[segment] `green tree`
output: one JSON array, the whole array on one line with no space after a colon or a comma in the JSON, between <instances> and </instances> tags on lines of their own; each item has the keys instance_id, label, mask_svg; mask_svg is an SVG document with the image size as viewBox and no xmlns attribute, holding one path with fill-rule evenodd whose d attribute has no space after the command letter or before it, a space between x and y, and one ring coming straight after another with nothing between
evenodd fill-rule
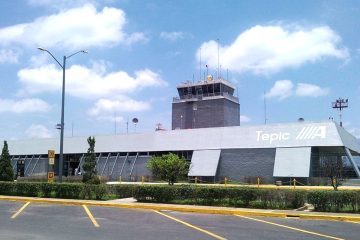
<instances>
[{"instance_id":1,"label":"green tree","mask_svg":"<svg viewBox=\"0 0 360 240\"><path fill-rule=\"evenodd\" d=\"M14 177L14 175L11 163L10 156L9 152L8 147L7 141L4 141L4 144L0 158L0 181L13 181Z\"/></svg>"},{"instance_id":2,"label":"green tree","mask_svg":"<svg viewBox=\"0 0 360 240\"><path fill-rule=\"evenodd\" d=\"M98 175L97 177L96 163L95 144L95 137L90 136L87 140L89 147L85 156L84 161L83 168L84 172L82 181L85 183L95 184L99 184L100 182Z\"/></svg>"},{"instance_id":3,"label":"green tree","mask_svg":"<svg viewBox=\"0 0 360 240\"><path fill-rule=\"evenodd\" d=\"M149 161L147 165L147 168L151 171L154 176L159 178L168 182L169 185L173 185L177 180L180 177L186 177L189 170L189 168L190 164L189 164L184 157L180 158L175 154L171 153L160 156L153 156Z\"/></svg>"},{"instance_id":4,"label":"green tree","mask_svg":"<svg viewBox=\"0 0 360 240\"><path fill-rule=\"evenodd\" d=\"M340 185L342 177L344 165L344 163L341 157L342 156L328 156L322 163L322 169L324 173L324 175L328 177L329 178L334 189L336 191L338 190L338 186Z\"/></svg>"}]
</instances>

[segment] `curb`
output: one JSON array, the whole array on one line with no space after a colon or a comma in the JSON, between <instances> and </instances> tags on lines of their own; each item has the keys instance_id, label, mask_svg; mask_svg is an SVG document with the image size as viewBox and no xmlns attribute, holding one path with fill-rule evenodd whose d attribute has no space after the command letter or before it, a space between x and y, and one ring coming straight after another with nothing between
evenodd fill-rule
<instances>
[{"instance_id":1,"label":"curb","mask_svg":"<svg viewBox=\"0 0 360 240\"><path fill-rule=\"evenodd\" d=\"M105 207L136 209L143 209L161 211L167 210L167 211L190 212L197 213L210 214L233 215L253 216L262 217L296 218L302 219L313 220L342 221L344 221L360 223L360 217L355 216L343 215L319 214L291 213L271 211L251 210L242 210L212 207L182 205L157 204L135 203L114 203L95 201L88 200L56 199L45 198L25 197L0 196L0 201L6 201L29 202L64 205L81 205Z\"/></svg>"}]
</instances>

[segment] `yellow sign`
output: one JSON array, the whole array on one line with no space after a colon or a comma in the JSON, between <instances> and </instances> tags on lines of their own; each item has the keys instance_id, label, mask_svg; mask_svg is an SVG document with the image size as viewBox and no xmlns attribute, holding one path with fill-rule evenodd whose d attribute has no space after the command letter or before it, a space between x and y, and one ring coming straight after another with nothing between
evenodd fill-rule
<instances>
[{"instance_id":1,"label":"yellow sign","mask_svg":"<svg viewBox=\"0 0 360 240\"><path fill-rule=\"evenodd\" d=\"M48 158L50 159L51 158L55 158L55 151L53 150L48 150Z\"/></svg>"},{"instance_id":2,"label":"yellow sign","mask_svg":"<svg viewBox=\"0 0 360 240\"><path fill-rule=\"evenodd\" d=\"M49 183L54 181L54 172L48 172L48 181Z\"/></svg>"},{"instance_id":3,"label":"yellow sign","mask_svg":"<svg viewBox=\"0 0 360 240\"><path fill-rule=\"evenodd\" d=\"M54 165L55 159L55 151L53 150L48 150L48 153L49 165Z\"/></svg>"}]
</instances>

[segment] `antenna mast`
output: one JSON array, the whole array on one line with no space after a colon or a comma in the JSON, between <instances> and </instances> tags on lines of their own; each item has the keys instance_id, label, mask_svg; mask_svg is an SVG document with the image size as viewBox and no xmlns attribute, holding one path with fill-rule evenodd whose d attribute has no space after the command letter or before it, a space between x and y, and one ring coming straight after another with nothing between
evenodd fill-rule
<instances>
[{"instance_id":1,"label":"antenna mast","mask_svg":"<svg viewBox=\"0 0 360 240\"><path fill-rule=\"evenodd\" d=\"M202 73L202 68L201 63L202 65L201 58L201 46L200 48L200 52L199 67L199 72L200 70L199 75L199 80L201 80L201 79L202 75L201 77Z\"/></svg>"},{"instance_id":2,"label":"antenna mast","mask_svg":"<svg viewBox=\"0 0 360 240\"><path fill-rule=\"evenodd\" d=\"M220 67L218 66L220 65L219 62L219 37L217 40L217 46L218 50L217 48L218 52L218 65L217 74L217 78L218 80L221 76L219 70Z\"/></svg>"},{"instance_id":3,"label":"antenna mast","mask_svg":"<svg viewBox=\"0 0 360 240\"><path fill-rule=\"evenodd\" d=\"M117 126L116 115L116 111L114 111L114 135L116 135L117 131Z\"/></svg>"},{"instance_id":4,"label":"antenna mast","mask_svg":"<svg viewBox=\"0 0 360 240\"><path fill-rule=\"evenodd\" d=\"M264 90L264 122L266 126L267 122L267 111L266 98L266 94Z\"/></svg>"},{"instance_id":5,"label":"antenna mast","mask_svg":"<svg viewBox=\"0 0 360 240\"><path fill-rule=\"evenodd\" d=\"M340 110L339 111L340 124L341 128L343 126L342 123L342 111L344 108L348 108L348 99L338 98L340 99L338 99L334 102L332 102L332 108Z\"/></svg>"}]
</instances>

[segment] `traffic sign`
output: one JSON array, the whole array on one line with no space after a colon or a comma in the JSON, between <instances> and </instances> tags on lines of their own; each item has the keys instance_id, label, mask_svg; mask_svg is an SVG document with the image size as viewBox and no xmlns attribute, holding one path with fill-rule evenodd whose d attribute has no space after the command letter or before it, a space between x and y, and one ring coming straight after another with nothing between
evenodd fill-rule
<instances>
[{"instance_id":1,"label":"traffic sign","mask_svg":"<svg viewBox=\"0 0 360 240\"><path fill-rule=\"evenodd\" d=\"M48 150L48 153L49 165L54 165L55 161L55 151L53 150Z\"/></svg>"},{"instance_id":2,"label":"traffic sign","mask_svg":"<svg viewBox=\"0 0 360 240\"><path fill-rule=\"evenodd\" d=\"M55 150L48 150L48 158L55 158Z\"/></svg>"},{"instance_id":3,"label":"traffic sign","mask_svg":"<svg viewBox=\"0 0 360 240\"><path fill-rule=\"evenodd\" d=\"M50 183L54 181L54 172L48 172L48 182Z\"/></svg>"}]
</instances>

